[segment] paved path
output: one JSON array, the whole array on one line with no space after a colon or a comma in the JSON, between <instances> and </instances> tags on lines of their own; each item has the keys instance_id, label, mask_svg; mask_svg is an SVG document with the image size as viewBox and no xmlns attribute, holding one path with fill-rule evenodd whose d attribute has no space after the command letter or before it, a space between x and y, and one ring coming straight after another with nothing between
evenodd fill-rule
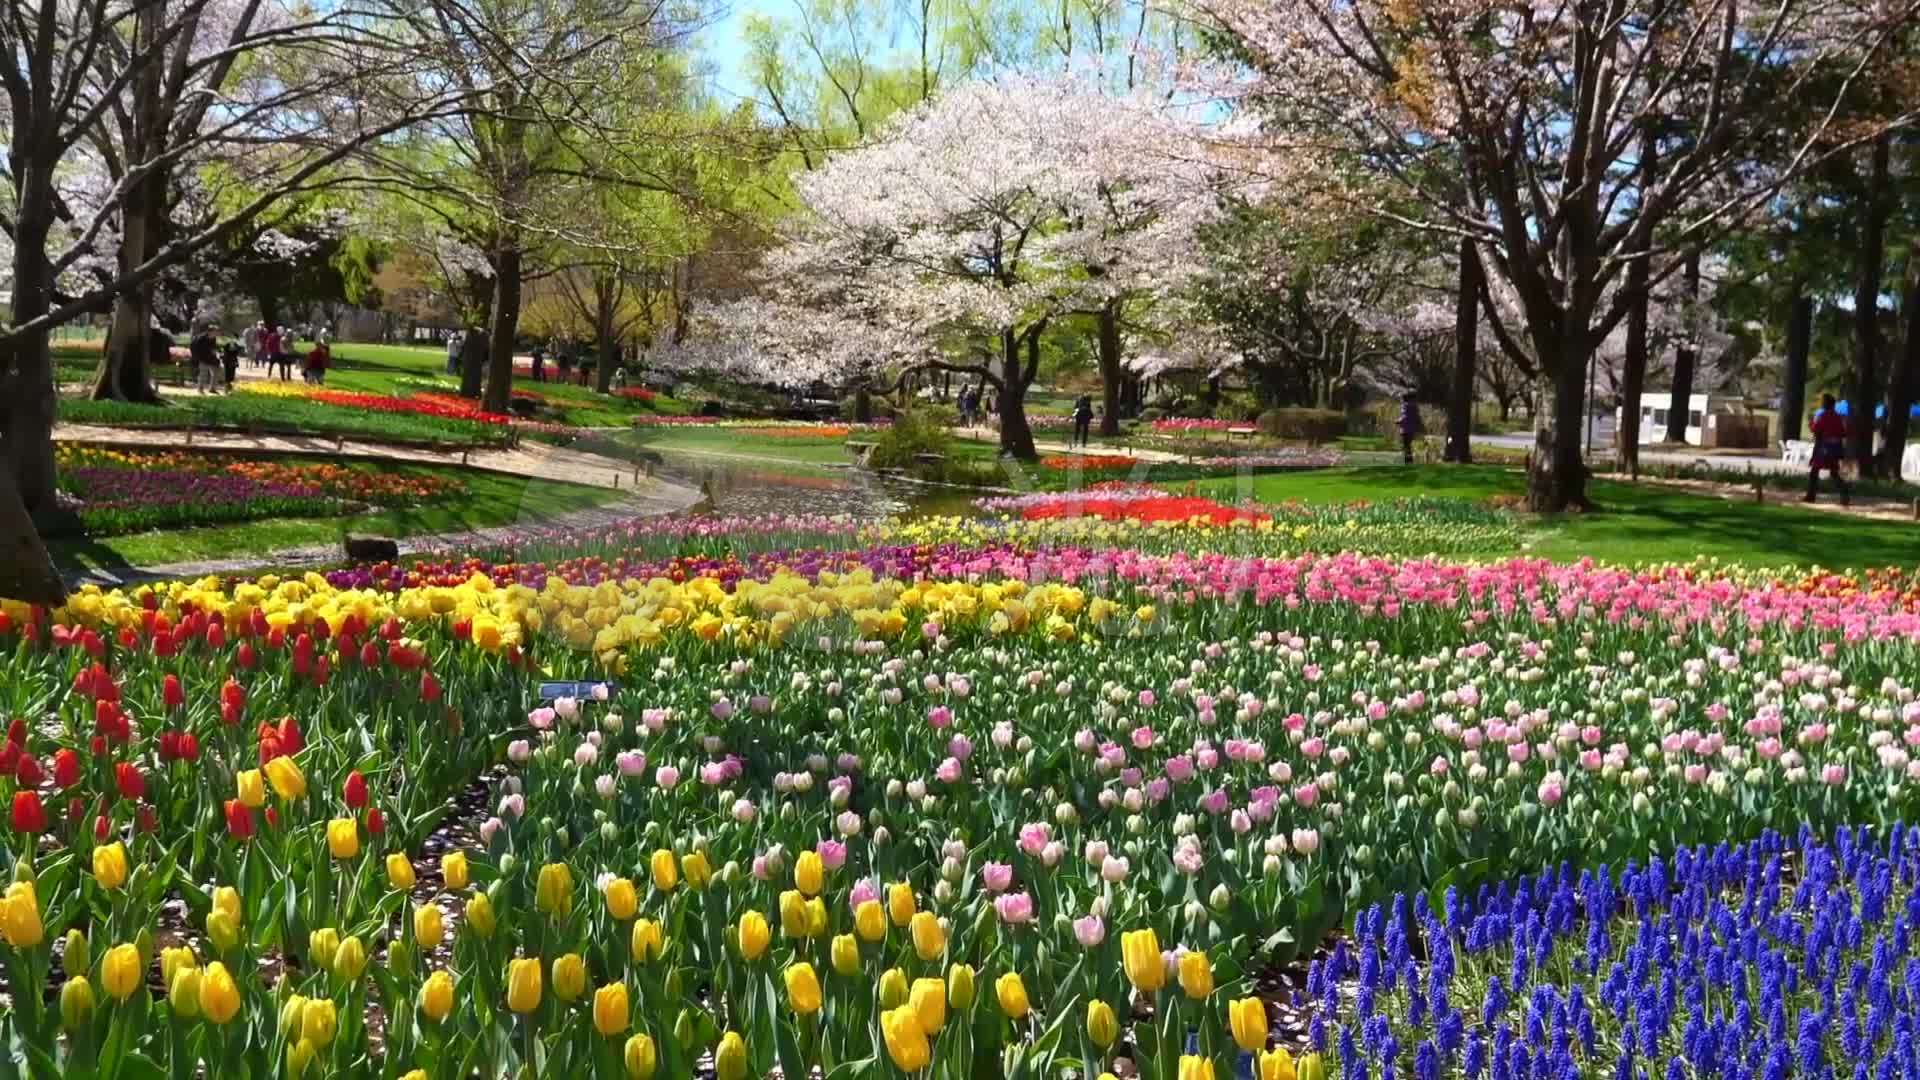
<instances>
[{"instance_id":1,"label":"paved path","mask_svg":"<svg viewBox=\"0 0 1920 1080\"><path fill-rule=\"evenodd\" d=\"M58 424L54 431L54 441L106 445L118 448L213 449L316 456L337 460L351 458L469 467L520 476L603 487L630 488L635 484L636 466L620 460L528 440L513 449L478 448L465 451L392 446L376 442L318 436L251 435L238 432L187 432L179 430L146 430L82 424ZM650 485L643 468L637 477L643 491Z\"/></svg>"}]
</instances>

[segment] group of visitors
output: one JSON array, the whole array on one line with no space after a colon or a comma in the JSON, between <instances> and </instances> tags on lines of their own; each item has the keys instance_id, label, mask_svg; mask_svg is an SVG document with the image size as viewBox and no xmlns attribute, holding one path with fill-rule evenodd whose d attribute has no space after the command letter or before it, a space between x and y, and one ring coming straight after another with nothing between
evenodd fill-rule
<instances>
[{"instance_id":1,"label":"group of visitors","mask_svg":"<svg viewBox=\"0 0 1920 1080\"><path fill-rule=\"evenodd\" d=\"M996 400L983 386L963 387L957 402L961 427L972 427L996 413Z\"/></svg>"},{"instance_id":2,"label":"group of visitors","mask_svg":"<svg viewBox=\"0 0 1920 1080\"><path fill-rule=\"evenodd\" d=\"M260 320L241 334L241 348L254 368L263 369L283 380L291 380L294 366L298 362L304 382L315 385L324 385L326 372L331 365L331 349L325 332L311 333L314 345L302 355L299 342L302 335L291 326L269 324Z\"/></svg>"}]
</instances>

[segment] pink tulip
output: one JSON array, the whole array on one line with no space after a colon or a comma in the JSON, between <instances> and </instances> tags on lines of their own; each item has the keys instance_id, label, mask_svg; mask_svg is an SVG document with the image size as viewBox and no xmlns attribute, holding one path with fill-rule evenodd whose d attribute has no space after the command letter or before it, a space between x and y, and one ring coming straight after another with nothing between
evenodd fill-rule
<instances>
[{"instance_id":1,"label":"pink tulip","mask_svg":"<svg viewBox=\"0 0 1920 1080\"><path fill-rule=\"evenodd\" d=\"M661 788L670 790L678 784L680 779L680 773L678 769L669 765L664 765L657 768L654 775L654 782Z\"/></svg>"},{"instance_id":2,"label":"pink tulip","mask_svg":"<svg viewBox=\"0 0 1920 1080\"><path fill-rule=\"evenodd\" d=\"M1032 899L1026 892L1004 894L995 899L994 906L1002 922L1011 925L1022 925L1031 921L1034 914L1034 907Z\"/></svg>"},{"instance_id":3,"label":"pink tulip","mask_svg":"<svg viewBox=\"0 0 1920 1080\"><path fill-rule=\"evenodd\" d=\"M1012 868L1009 864L989 862L982 868L981 875L983 885L988 891L996 893L1003 892L1011 886L1013 878Z\"/></svg>"},{"instance_id":4,"label":"pink tulip","mask_svg":"<svg viewBox=\"0 0 1920 1080\"><path fill-rule=\"evenodd\" d=\"M1074 921L1073 926L1076 939L1083 948L1094 948L1104 941L1105 931L1103 920L1099 916L1090 914Z\"/></svg>"}]
</instances>

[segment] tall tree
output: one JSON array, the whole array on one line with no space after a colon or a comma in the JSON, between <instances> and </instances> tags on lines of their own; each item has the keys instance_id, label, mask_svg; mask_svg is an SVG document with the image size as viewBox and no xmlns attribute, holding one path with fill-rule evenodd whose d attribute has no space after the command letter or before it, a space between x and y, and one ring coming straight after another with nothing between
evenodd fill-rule
<instances>
[{"instance_id":1,"label":"tall tree","mask_svg":"<svg viewBox=\"0 0 1920 1080\"><path fill-rule=\"evenodd\" d=\"M1587 504L1581 448L1588 361L1631 308L1630 290L1613 288L1637 254L1648 252L1650 283L1663 282L1819 157L1903 120L1881 116L1842 135L1853 87L1864 71L1889 61L1920 14L1913 2L1868 5L1848 0L1791 0L1757 11L1728 0L1676 5L1657 0L1588 0L1531 9L1487 0L1363 0L1332 6L1313 0L1198 0L1213 29L1232 36L1250 71L1233 71L1217 88L1238 95L1262 120L1268 168L1294 185L1311 212L1380 212L1321 180L1332 164L1351 164L1396 185L1418 210L1396 215L1411 227L1471 236L1483 246L1489 276L1502 280L1520 301L1521 320L1510 334L1525 337L1552 387L1552 430L1533 467L1528 502L1543 511ZM1642 199L1638 140L1655 119L1681 127ZM1785 130L1792 150L1753 167ZM1455 172L1466 180L1465 201L1442 179Z\"/></svg>"}]
</instances>

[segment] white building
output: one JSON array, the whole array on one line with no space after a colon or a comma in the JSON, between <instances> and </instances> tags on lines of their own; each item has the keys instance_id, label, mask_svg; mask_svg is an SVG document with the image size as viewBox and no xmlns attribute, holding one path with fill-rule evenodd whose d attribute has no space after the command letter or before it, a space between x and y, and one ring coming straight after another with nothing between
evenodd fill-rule
<instances>
[{"instance_id":1,"label":"white building","mask_svg":"<svg viewBox=\"0 0 1920 1080\"><path fill-rule=\"evenodd\" d=\"M1734 413L1744 402L1740 397L1720 394L1697 393L1689 396L1685 443L1696 446L1703 445L1705 431L1715 414ZM1671 398L1670 391L1651 391L1643 395L1640 404L1639 444L1647 445L1665 441ZM1624 419L1624 408L1617 408L1615 412L1616 426Z\"/></svg>"}]
</instances>

